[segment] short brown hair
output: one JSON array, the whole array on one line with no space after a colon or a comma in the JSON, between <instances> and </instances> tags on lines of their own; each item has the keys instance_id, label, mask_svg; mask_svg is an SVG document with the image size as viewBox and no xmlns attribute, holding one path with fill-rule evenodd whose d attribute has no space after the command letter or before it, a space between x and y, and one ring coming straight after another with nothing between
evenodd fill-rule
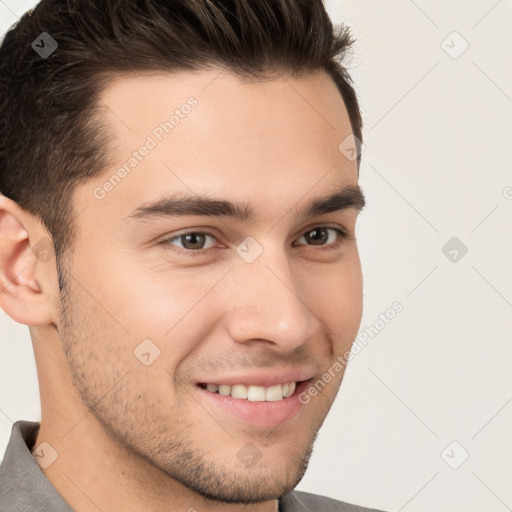
<instances>
[{"instance_id":1,"label":"short brown hair","mask_svg":"<svg viewBox=\"0 0 512 512\"><path fill-rule=\"evenodd\" d=\"M123 73L209 69L215 67L227 68L241 77L263 79L284 72L294 75L324 69L334 80L343 98L355 137L362 141L362 118L350 76L341 62L354 41L348 27L341 23L333 26L321 0L42 0L35 8L27 12L6 34L0 48L0 192L40 219L52 236L57 259L73 247L74 223L71 195L76 186L103 173L109 164L109 138L99 116L98 97L111 79ZM44 59L31 45L45 31L58 43L57 49ZM356 161L359 171L360 155Z\"/></svg>"}]
</instances>

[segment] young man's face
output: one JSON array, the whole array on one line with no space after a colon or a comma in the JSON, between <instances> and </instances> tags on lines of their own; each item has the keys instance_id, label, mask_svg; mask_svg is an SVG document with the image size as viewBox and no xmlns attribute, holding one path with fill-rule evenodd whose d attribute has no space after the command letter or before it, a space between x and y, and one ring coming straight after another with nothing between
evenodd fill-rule
<instances>
[{"instance_id":1,"label":"young man's face","mask_svg":"<svg viewBox=\"0 0 512 512\"><path fill-rule=\"evenodd\" d=\"M352 132L346 109L333 81L323 71L303 78L282 78L261 83L246 83L224 71L121 77L102 92L106 120L116 138L115 164L103 175L77 187L73 200L78 236L71 258L64 266L65 295L63 316L56 321L75 389L92 412L88 420L101 428L131 456L140 455L155 468L202 495L229 502L273 499L293 489L304 475L315 437L335 398L344 372L331 370L337 358L349 349L359 327L362 310L362 277L355 235L357 207L303 217L302 212L310 202L357 184L357 162L346 158L337 147ZM317 380L330 369L333 379L305 406L297 399L303 383L290 398L260 402L216 395L199 384L282 384L292 381ZM252 218L185 214L136 216L137 209L176 193L250 205ZM160 126L174 114L172 128ZM335 229L345 230L349 236L343 239ZM248 389L258 397L261 389Z\"/></svg>"}]
</instances>

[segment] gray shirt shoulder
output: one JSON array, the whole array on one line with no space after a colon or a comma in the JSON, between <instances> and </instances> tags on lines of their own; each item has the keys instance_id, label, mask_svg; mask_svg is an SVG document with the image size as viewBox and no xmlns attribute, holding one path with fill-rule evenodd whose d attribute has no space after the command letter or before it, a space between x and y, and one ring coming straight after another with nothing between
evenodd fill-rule
<instances>
[{"instance_id":1,"label":"gray shirt shoulder","mask_svg":"<svg viewBox=\"0 0 512 512\"><path fill-rule=\"evenodd\" d=\"M301 491L294 490L281 498L279 512L385 512L380 510L363 507L336 500L328 497Z\"/></svg>"},{"instance_id":2,"label":"gray shirt shoulder","mask_svg":"<svg viewBox=\"0 0 512 512\"><path fill-rule=\"evenodd\" d=\"M10 438L0 468L0 512L38 512L42 511L61 512L73 512L73 510L61 496L46 477L31 453L39 428L40 423L29 421L19 420L13 424Z\"/></svg>"}]
</instances>

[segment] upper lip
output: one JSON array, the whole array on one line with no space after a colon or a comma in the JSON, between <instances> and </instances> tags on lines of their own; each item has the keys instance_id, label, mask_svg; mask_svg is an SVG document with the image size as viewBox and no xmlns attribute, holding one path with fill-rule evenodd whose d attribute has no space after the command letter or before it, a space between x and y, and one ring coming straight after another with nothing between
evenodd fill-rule
<instances>
[{"instance_id":1,"label":"upper lip","mask_svg":"<svg viewBox=\"0 0 512 512\"><path fill-rule=\"evenodd\" d=\"M198 384L224 384L228 385L243 384L247 386L254 385L268 387L289 382L297 382L311 379L314 375L313 371L309 369L289 369L276 369L247 373L243 373L213 377L209 377L199 381Z\"/></svg>"}]
</instances>

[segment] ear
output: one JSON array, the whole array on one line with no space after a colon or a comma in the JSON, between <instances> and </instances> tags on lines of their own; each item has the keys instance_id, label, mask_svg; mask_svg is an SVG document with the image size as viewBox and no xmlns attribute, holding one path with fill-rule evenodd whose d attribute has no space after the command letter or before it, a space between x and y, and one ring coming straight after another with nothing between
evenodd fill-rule
<instances>
[{"instance_id":1,"label":"ear","mask_svg":"<svg viewBox=\"0 0 512 512\"><path fill-rule=\"evenodd\" d=\"M55 307L58 288L55 255L51 237L38 220L24 210L14 201L0 194L0 307L16 322L30 326L43 326L55 323L56 312Z\"/></svg>"}]
</instances>

